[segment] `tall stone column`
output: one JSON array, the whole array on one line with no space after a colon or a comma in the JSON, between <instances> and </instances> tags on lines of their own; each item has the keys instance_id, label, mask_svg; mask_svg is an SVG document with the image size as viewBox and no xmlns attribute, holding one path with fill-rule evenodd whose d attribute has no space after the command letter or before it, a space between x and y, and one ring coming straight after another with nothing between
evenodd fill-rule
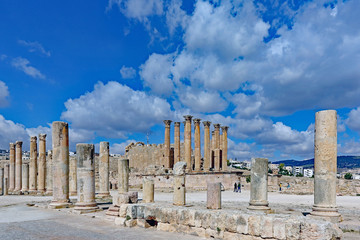
<instances>
[{"instance_id":1,"label":"tall stone column","mask_svg":"<svg viewBox=\"0 0 360 240\"><path fill-rule=\"evenodd\" d=\"M187 170L190 171L192 170L191 153L191 121L193 116L189 115L186 115L184 116L185 120L185 128L184 135L185 153L185 157L184 159L187 165Z\"/></svg>"},{"instance_id":2,"label":"tall stone column","mask_svg":"<svg viewBox=\"0 0 360 240\"><path fill-rule=\"evenodd\" d=\"M71 204L69 197L69 140L68 123L64 122L56 121L52 123L52 138L53 160L53 199L51 203L50 202L50 207L55 208L67 207Z\"/></svg>"},{"instance_id":3,"label":"tall stone column","mask_svg":"<svg viewBox=\"0 0 360 240\"><path fill-rule=\"evenodd\" d=\"M9 158L10 156L9 175L9 192L10 192L14 191L15 187L15 145L14 143L10 143L10 151Z\"/></svg>"},{"instance_id":4,"label":"tall stone column","mask_svg":"<svg viewBox=\"0 0 360 240\"><path fill-rule=\"evenodd\" d=\"M77 159L73 157L72 157L70 158L69 159L69 195L72 196L77 196Z\"/></svg>"},{"instance_id":5,"label":"tall stone column","mask_svg":"<svg viewBox=\"0 0 360 240\"><path fill-rule=\"evenodd\" d=\"M44 193L46 189L46 145L46 134L39 134L39 151L38 170L38 190L40 193Z\"/></svg>"},{"instance_id":6,"label":"tall stone column","mask_svg":"<svg viewBox=\"0 0 360 240\"><path fill-rule=\"evenodd\" d=\"M201 119L196 119L192 120L194 121L195 132L194 132L195 150L195 171L200 171L201 169L201 147L200 130L200 123Z\"/></svg>"},{"instance_id":7,"label":"tall stone column","mask_svg":"<svg viewBox=\"0 0 360 240\"><path fill-rule=\"evenodd\" d=\"M211 122L207 121L205 121L203 122L204 128L204 162L203 167L204 171L209 171L210 169L211 164L210 161L211 152L210 143L210 126Z\"/></svg>"},{"instance_id":8,"label":"tall stone column","mask_svg":"<svg viewBox=\"0 0 360 240\"><path fill-rule=\"evenodd\" d=\"M16 152L15 150L16 158L15 167L16 167L15 171L16 175L15 180L15 187L14 191L16 192L21 191L22 187L22 143L24 142L20 141L16 141Z\"/></svg>"},{"instance_id":9,"label":"tall stone column","mask_svg":"<svg viewBox=\"0 0 360 240\"><path fill-rule=\"evenodd\" d=\"M3 195L8 195L8 188L5 186L8 186L8 178L4 178L4 185L5 187L4 188Z\"/></svg>"},{"instance_id":10,"label":"tall stone column","mask_svg":"<svg viewBox=\"0 0 360 240\"><path fill-rule=\"evenodd\" d=\"M99 162L99 192L98 196L103 197L105 197L110 196L109 185L109 142L100 142Z\"/></svg>"},{"instance_id":11,"label":"tall stone column","mask_svg":"<svg viewBox=\"0 0 360 240\"><path fill-rule=\"evenodd\" d=\"M7 180L7 184L5 184L5 188L8 189L9 189L9 164L5 164L4 169L4 182L6 178Z\"/></svg>"},{"instance_id":12,"label":"tall stone column","mask_svg":"<svg viewBox=\"0 0 360 240\"><path fill-rule=\"evenodd\" d=\"M228 145L228 141L227 132L229 127L227 126L223 126L221 127L222 131L222 171L227 171L227 157Z\"/></svg>"},{"instance_id":13,"label":"tall stone column","mask_svg":"<svg viewBox=\"0 0 360 240\"><path fill-rule=\"evenodd\" d=\"M82 212L90 212L94 211L98 208L97 204L95 200L95 169L94 148L94 144L77 144L76 147L77 176L77 198L78 200L73 209Z\"/></svg>"},{"instance_id":14,"label":"tall stone column","mask_svg":"<svg viewBox=\"0 0 360 240\"><path fill-rule=\"evenodd\" d=\"M118 192L119 194L126 193L129 191L129 159L119 159L118 162Z\"/></svg>"},{"instance_id":15,"label":"tall stone column","mask_svg":"<svg viewBox=\"0 0 360 240\"><path fill-rule=\"evenodd\" d=\"M268 200L268 191L267 193L268 185L268 159L264 158L252 158L251 172L250 195L250 200L248 209L255 210L260 210L265 211L270 210Z\"/></svg>"},{"instance_id":16,"label":"tall stone column","mask_svg":"<svg viewBox=\"0 0 360 240\"><path fill-rule=\"evenodd\" d=\"M6 187L4 182L5 178L4 173L4 168L0 168L0 181L1 195L5 195L4 192L4 191Z\"/></svg>"},{"instance_id":17,"label":"tall stone column","mask_svg":"<svg viewBox=\"0 0 360 240\"><path fill-rule=\"evenodd\" d=\"M169 168L171 167L170 156L170 132L171 120L166 120L162 121L165 123L165 131L164 148L164 160L163 164L165 168Z\"/></svg>"},{"instance_id":18,"label":"tall stone column","mask_svg":"<svg viewBox=\"0 0 360 240\"><path fill-rule=\"evenodd\" d=\"M22 187L21 191L24 192L28 192L29 190L29 165L27 163L23 163L22 166Z\"/></svg>"},{"instance_id":19,"label":"tall stone column","mask_svg":"<svg viewBox=\"0 0 360 240\"><path fill-rule=\"evenodd\" d=\"M315 128L314 145L315 143L314 162L315 169L314 176L314 201L313 210L310 214L317 216L340 218L336 204L336 185L337 163L337 112L333 110L318 111L315 116Z\"/></svg>"},{"instance_id":20,"label":"tall stone column","mask_svg":"<svg viewBox=\"0 0 360 240\"><path fill-rule=\"evenodd\" d=\"M53 192L53 171L52 154L52 150L49 150L47 155L46 164L46 194L51 195Z\"/></svg>"},{"instance_id":21,"label":"tall stone column","mask_svg":"<svg viewBox=\"0 0 360 240\"><path fill-rule=\"evenodd\" d=\"M185 178L185 171L187 163L185 162L178 162L178 163L174 165L173 171L174 177L174 190L173 201L173 205L182 206L186 204L186 197Z\"/></svg>"},{"instance_id":22,"label":"tall stone column","mask_svg":"<svg viewBox=\"0 0 360 240\"><path fill-rule=\"evenodd\" d=\"M174 164L175 164L180 161L180 122L174 122Z\"/></svg>"},{"instance_id":23,"label":"tall stone column","mask_svg":"<svg viewBox=\"0 0 360 240\"><path fill-rule=\"evenodd\" d=\"M220 171L220 160L221 162L220 155L221 154L220 147L220 124L214 124L214 159L214 170L216 171Z\"/></svg>"},{"instance_id":24,"label":"tall stone column","mask_svg":"<svg viewBox=\"0 0 360 240\"><path fill-rule=\"evenodd\" d=\"M150 203L154 202L154 180L148 179L146 178L147 177L143 178L143 202L146 203Z\"/></svg>"},{"instance_id":25,"label":"tall stone column","mask_svg":"<svg viewBox=\"0 0 360 240\"><path fill-rule=\"evenodd\" d=\"M30 139L30 153L29 172L29 192L31 192L33 193L37 191L37 149L37 138L36 136L32 136Z\"/></svg>"}]
</instances>

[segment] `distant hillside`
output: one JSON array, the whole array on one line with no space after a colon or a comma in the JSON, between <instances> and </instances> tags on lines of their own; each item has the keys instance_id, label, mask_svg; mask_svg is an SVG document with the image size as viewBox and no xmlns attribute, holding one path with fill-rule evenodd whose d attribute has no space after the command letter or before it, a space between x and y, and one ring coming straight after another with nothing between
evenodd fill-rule
<instances>
[{"instance_id":1,"label":"distant hillside","mask_svg":"<svg viewBox=\"0 0 360 240\"><path fill-rule=\"evenodd\" d=\"M350 168L348 169L356 168L360 168L360 156L338 156L337 159L338 168ZM285 163L285 166L294 166L313 167L314 165L314 160L313 158L311 159L299 161L295 160L284 160L273 162L275 164Z\"/></svg>"}]
</instances>

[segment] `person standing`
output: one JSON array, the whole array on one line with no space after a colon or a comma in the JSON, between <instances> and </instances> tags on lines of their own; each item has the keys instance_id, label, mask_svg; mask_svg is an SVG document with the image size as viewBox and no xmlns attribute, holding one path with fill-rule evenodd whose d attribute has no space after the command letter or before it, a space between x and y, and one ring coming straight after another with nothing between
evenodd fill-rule
<instances>
[{"instance_id":1,"label":"person standing","mask_svg":"<svg viewBox=\"0 0 360 240\"><path fill-rule=\"evenodd\" d=\"M239 181L238 186L238 192L241 193L241 185Z\"/></svg>"},{"instance_id":2,"label":"person standing","mask_svg":"<svg viewBox=\"0 0 360 240\"><path fill-rule=\"evenodd\" d=\"M234 186L234 192L237 192L237 183L235 181Z\"/></svg>"},{"instance_id":3,"label":"person standing","mask_svg":"<svg viewBox=\"0 0 360 240\"><path fill-rule=\"evenodd\" d=\"M279 183L279 191L283 190L282 189L281 186L282 188L282 184L280 183Z\"/></svg>"}]
</instances>

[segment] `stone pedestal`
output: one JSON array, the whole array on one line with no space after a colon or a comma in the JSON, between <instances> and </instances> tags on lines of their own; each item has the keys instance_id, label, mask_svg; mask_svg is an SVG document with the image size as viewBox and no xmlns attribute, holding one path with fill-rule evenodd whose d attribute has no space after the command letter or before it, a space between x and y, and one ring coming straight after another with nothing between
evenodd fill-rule
<instances>
[{"instance_id":1,"label":"stone pedestal","mask_svg":"<svg viewBox=\"0 0 360 240\"><path fill-rule=\"evenodd\" d=\"M190 115L186 115L184 116L185 120L184 137L185 152L185 156L184 159L187 165L187 170L190 171L192 170L191 153L191 124L192 116Z\"/></svg>"},{"instance_id":2,"label":"stone pedestal","mask_svg":"<svg viewBox=\"0 0 360 240\"><path fill-rule=\"evenodd\" d=\"M315 140L314 167L315 165L314 174L314 203L311 215L325 217L329 217L337 219L341 219L336 204L336 185L337 163L337 112L333 110L318 111L315 116Z\"/></svg>"},{"instance_id":3,"label":"stone pedestal","mask_svg":"<svg viewBox=\"0 0 360 240\"><path fill-rule=\"evenodd\" d=\"M178 163L174 165L173 173L174 175L174 180L173 178L174 184L173 205L182 206L186 204L186 197L185 178L185 171L187 164L186 162L178 162Z\"/></svg>"},{"instance_id":4,"label":"stone pedestal","mask_svg":"<svg viewBox=\"0 0 360 240\"><path fill-rule=\"evenodd\" d=\"M15 176L16 174L15 181L15 187L14 192L18 193L21 191L22 187L22 143L24 142L20 141L18 141L14 144L16 144L16 149L15 153L16 157L15 168Z\"/></svg>"},{"instance_id":5,"label":"stone pedestal","mask_svg":"<svg viewBox=\"0 0 360 240\"><path fill-rule=\"evenodd\" d=\"M170 132L171 120L164 120L165 127L164 152L164 160L162 165L166 168L170 168L171 167L170 150Z\"/></svg>"},{"instance_id":6,"label":"stone pedestal","mask_svg":"<svg viewBox=\"0 0 360 240\"><path fill-rule=\"evenodd\" d=\"M15 188L15 145L14 143L10 143L10 151L9 155L10 159L9 168L9 192L13 192Z\"/></svg>"},{"instance_id":7,"label":"stone pedestal","mask_svg":"<svg viewBox=\"0 0 360 240\"><path fill-rule=\"evenodd\" d=\"M223 126L221 127L222 131L222 147L221 145L222 153L222 171L227 171L227 159L228 143L228 139L227 132L229 127L227 126Z\"/></svg>"},{"instance_id":8,"label":"stone pedestal","mask_svg":"<svg viewBox=\"0 0 360 240\"><path fill-rule=\"evenodd\" d=\"M175 164L180 161L180 122L174 122L174 164Z\"/></svg>"},{"instance_id":9,"label":"stone pedestal","mask_svg":"<svg viewBox=\"0 0 360 240\"><path fill-rule=\"evenodd\" d=\"M221 209L221 184L220 182L216 182L214 183L207 183L207 208L210 209Z\"/></svg>"},{"instance_id":10,"label":"stone pedestal","mask_svg":"<svg viewBox=\"0 0 360 240\"><path fill-rule=\"evenodd\" d=\"M97 196L100 197L106 197L110 196L109 185L109 142L100 142L99 161L99 192Z\"/></svg>"},{"instance_id":11,"label":"stone pedestal","mask_svg":"<svg viewBox=\"0 0 360 240\"><path fill-rule=\"evenodd\" d=\"M143 181L143 202L146 203L150 203L154 202L154 181L146 178L144 178Z\"/></svg>"},{"instance_id":12,"label":"stone pedestal","mask_svg":"<svg viewBox=\"0 0 360 240\"><path fill-rule=\"evenodd\" d=\"M49 150L47 155L46 164L46 193L47 195L51 195L53 192L53 171L52 154L52 150Z\"/></svg>"},{"instance_id":13,"label":"stone pedestal","mask_svg":"<svg viewBox=\"0 0 360 240\"><path fill-rule=\"evenodd\" d=\"M29 165L27 163L23 163L25 164L22 164L22 187L21 191L24 192L28 192L29 190Z\"/></svg>"},{"instance_id":14,"label":"stone pedestal","mask_svg":"<svg viewBox=\"0 0 360 240\"><path fill-rule=\"evenodd\" d=\"M69 159L69 195L72 196L77 196L77 159L73 157Z\"/></svg>"},{"instance_id":15,"label":"stone pedestal","mask_svg":"<svg viewBox=\"0 0 360 240\"><path fill-rule=\"evenodd\" d=\"M201 169L201 148L200 131L200 123L201 119L194 119L195 133L194 132L195 150L195 171L199 172Z\"/></svg>"},{"instance_id":16,"label":"stone pedestal","mask_svg":"<svg viewBox=\"0 0 360 240\"><path fill-rule=\"evenodd\" d=\"M268 159L264 158L252 158L251 172L250 195L250 200L248 209L266 211L270 210L268 200L268 194L267 190L268 186Z\"/></svg>"},{"instance_id":17,"label":"stone pedestal","mask_svg":"<svg viewBox=\"0 0 360 240\"><path fill-rule=\"evenodd\" d=\"M49 206L52 208L58 208L67 207L71 205L69 197L69 142L68 127L68 123L62 122L53 122L52 127L52 136L53 158L53 199Z\"/></svg>"},{"instance_id":18,"label":"stone pedestal","mask_svg":"<svg viewBox=\"0 0 360 240\"><path fill-rule=\"evenodd\" d=\"M38 192L43 193L46 191L46 170L47 172L46 165L46 134L39 134L39 150L38 169Z\"/></svg>"},{"instance_id":19,"label":"stone pedestal","mask_svg":"<svg viewBox=\"0 0 360 240\"><path fill-rule=\"evenodd\" d=\"M74 207L74 210L82 212L91 212L95 211L99 208L95 200L95 169L94 148L94 144L77 144L76 147L77 172L77 198L78 200Z\"/></svg>"},{"instance_id":20,"label":"stone pedestal","mask_svg":"<svg viewBox=\"0 0 360 240\"><path fill-rule=\"evenodd\" d=\"M29 172L29 192L34 193L37 191L37 174L38 176L37 167L37 138L36 136L32 136L30 139L30 153Z\"/></svg>"},{"instance_id":21,"label":"stone pedestal","mask_svg":"<svg viewBox=\"0 0 360 240\"><path fill-rule=\"evenodd\" d=\"M210 161L211 154L210 153L211 150L210 145L210 126L211 122L207 121L205 121L203 122L204 128L204 160L203 167L204 171L209 171L211 166Z\"/></svg>"}]
</instances>

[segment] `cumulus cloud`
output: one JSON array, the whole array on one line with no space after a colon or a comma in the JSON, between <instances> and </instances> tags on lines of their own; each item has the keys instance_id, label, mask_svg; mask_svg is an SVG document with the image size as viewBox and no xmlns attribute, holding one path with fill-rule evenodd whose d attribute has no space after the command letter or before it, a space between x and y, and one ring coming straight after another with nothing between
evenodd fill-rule
<instances>
[{"instance_id":1,"label":"cumulus cloud","mask_svg":"<svg viewBox=\"0 0 360 240\"><path fill-rule=\"evenodd\" d=\"M350 140L338 145L338 155L351 155L360 156L360 142L352 140Z\"/></svg>"},{"instance_id":2,"label":"cumulus cloud","mask_svg":"<svg viewBox=\"0 0 360 240\"><path fill-rule=\"evenodd\" d=\"M119 9L126 17L136 19L140 21L145 21L149 16L162 14L163 10L163 1L161 0L109 0L107 8L107 11L112 9L112 5L117 5Z\"/></svg>"},{"instance_id":3,"label":"cumulus cloud","mask_svg":"<svg viewBox=\"0 0 360 240\"><path fill-rule=\"evenodd\" d=\"M131 79L135 77L136 75L136 71L135 69L131 67L127 67L123 65L121 69L120 68L120 73L123 79Z\"/></svg>"},{"instance_id":4,"label":"cumulus cloud","mask_svg":"<svg viewBox=\"0 0 360 240\"><path fill-rule=\"evenodd\" d=\"M14 58L11 63L12 65L13 66L19 70L22 71L26 74L34 78L43 79L47 78L39 71L39 70L34 67L30 65L30 61L28 59L20 57L16 57L18 58Z\"/></svg>"},{"instance_id":5,"label":"cumulus cloud","mask_svg":"<svg viewBox=\"0 0 360 240\"><path fill-rule=\"evenodd\" d=\"M129 145L129 144L133 142L136 143L136 141L131 139L129 139L124 142L120 143L115 143L110 146L110 153L113 154L122 154L122 156L125 152L125 147Z\"/></svg>"},{"instance_id":6,"label":"cumulus cloud","mask_svg":"<svg viewBox=\"0 0 360 240\"><path fill-rule=\"evenodd\" d=\"M8 105L8 101L7 99L9 95L9 91L7 85L2 81L0 81L0 107L4 107Z\"/></svg>"},{"instance_id":7,"label":"cumulus cloud","mask_svg":"<svg viewBox=\"0 0 360 240\"><path fill-rule=\"evenodd\" d=\"M51 55L50 51L46 51L42 45L38 42L37 41L31 42L32 41L19 40L18 43L23 46L28 47L29 52L38 52L43 55L48 57L52 56Z\"/></svg>"},{"instance_id":8,"label":"cumulus cloud","mask_svg":"<svg viewBox=\"0 0 360 240\"><path fill-rule=\"evenodd\" d=\"M349 114L347 119L345 121L346 124L349 128L358 132L360 132L360 107L358 107L356 108L351 110Z\"/></svg>"}]
</instances>

